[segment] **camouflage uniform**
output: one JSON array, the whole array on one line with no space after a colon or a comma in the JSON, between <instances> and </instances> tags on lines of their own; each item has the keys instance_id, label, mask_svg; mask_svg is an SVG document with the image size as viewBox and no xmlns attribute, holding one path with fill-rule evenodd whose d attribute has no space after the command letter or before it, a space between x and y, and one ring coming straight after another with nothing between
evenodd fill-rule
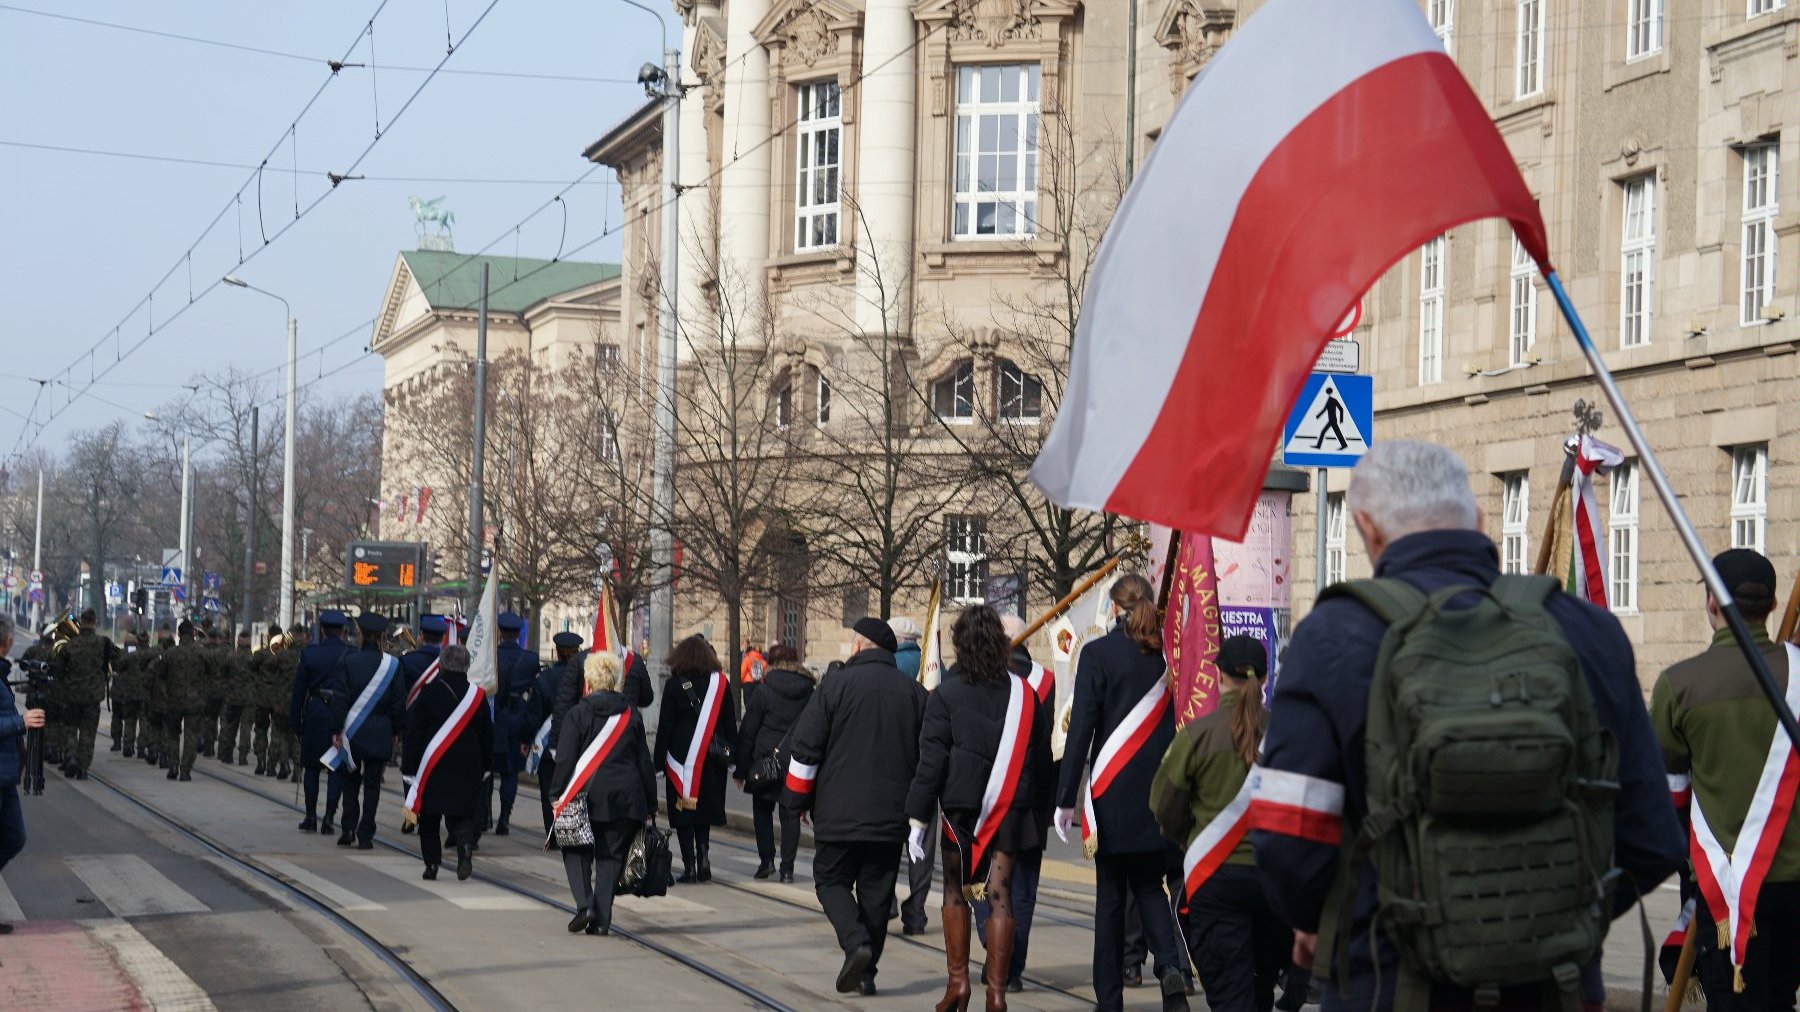
<instances>
[{"instance_id":1,"label":"camouflage uniform","mask_svg":"<svg viewBox=\"0 0 1800 1012\"><path fill-rule=\"evenodd\" d=\"M166 747L171 756L169 778L189 779L199 748L199 741L212 720L206 713L210 688L217 680L217 670L220 660L218 653L192 640L177 644L164 653L162 665L168 704ZM177 742L179 759L175 760Z\"/></svg>"},{"instance_id":2,"label":"camouflage uniform","mask_svg":"<svg viewBox=\"0 0 1800 1012\"><path fill-rule=\"evenodd\" d=\"M206 680L202 713L205 718L201 725L202 731L198 746L200 755L212 757L219 742L218 733L224 707L224 695L228 673L229 653L221 641L208 642L197 637L196 643L214 659Z\"/></svg>"},{"instance_id":3,"label":"camouflage uniform","mask_svg":"<svg viewBox=\"0 0 1800 1012\"><path fill-rule=\"evenodd\" d=\"M282 649L267 651L258 680L259 706L269 708L267 775L285 778L293 773L292 764L297 753L297 747L290 721L289 706L294 674L304 642L304 633L286 635Z\"/></svg>"},{"instance_id":4,"label":"camouflage uniform","mask_svg":"<svg viewBox=\"0 0 1800 1012\"><path fill-rule=\"evenodd\" d=\"M221 664L223 709L218 732L218 758L225 763L232 763L235 748L237 765L246 765L250 748L254 718L254 685L250 651L246 648L229 650Z\"/></svg>"},{"instance_id":5,"label":"camouflage uniform","mask_svg":"<svg viewBox=\"0 0 1800 1012\"><path fill-rule=\"evenodd\" d=\"M148 750L150 746L147 723L144 711L149 689L147 667L150 655L146 644L139 644L116 663L110 694L113 720L114 751L121 751L127 759L138 755L140 744L140 725L144 725L141 749Z\"/></svg>"},{"instance_id":6,"label":"camouflage uniform","mask_svg":"<svg viewBox=\"0 0 1800 1012\"><path fill-rule=\"evenodd\" d=\"M78 635L64 643L54 654L52 673L61 694L71 749L65 753L65 767L72 767L76 777L84 778L92 763L101 705L105 698L112 665L119 655L118 648L107 638L101 636L90 626L85 626Z\"/></svg>"},{"instance_id":7,"label":"camouflage uniform","mask_svg":"<svg viewBox=\"0 0 1800 1012\"><path fill-rule=\"evenodd\" d=\"M144 707L148 753L144 758L159 768L168 769L171 757L167 745L168 699L167 686L163 661L173 641L159 640L158 645L147 654L144 663L145 703Z\"/></svg>"}]
</instances>

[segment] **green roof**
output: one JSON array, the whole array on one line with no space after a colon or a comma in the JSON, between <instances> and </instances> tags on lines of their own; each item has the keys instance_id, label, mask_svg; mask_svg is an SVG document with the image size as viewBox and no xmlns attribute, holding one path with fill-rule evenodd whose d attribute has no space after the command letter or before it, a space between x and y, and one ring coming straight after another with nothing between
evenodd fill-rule
<instances>
[{"instance_id":1,"label":"green roof","mask_svg":"<svg viewBox=\"0 0 1800 1012\"><path fill-rule=\"evenodd\" d=\"M548 260L499 256L458 254L454 252L414 250L401 255L433 310L475 309L479 302L480 264L490 264L489 309L494 312L516 314L558 295L618 277L621 269L617 264Z\"/></svg>"}]
</instances>

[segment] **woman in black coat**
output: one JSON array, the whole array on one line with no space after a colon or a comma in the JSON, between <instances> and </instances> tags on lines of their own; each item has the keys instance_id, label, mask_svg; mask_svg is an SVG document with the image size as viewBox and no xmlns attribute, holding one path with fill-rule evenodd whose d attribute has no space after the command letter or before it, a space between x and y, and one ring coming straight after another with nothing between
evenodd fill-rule
<instances>
[{"instance_id":1,"label":"woman in black coat","mask_svg":"<svg viewBox=\"0 0 1800 1012\"><path fill-rule=\"evenodd\" d=\"M1004 1010L1014 928L1010 891L1015 854L1043 846L1043 831L1038 814L1046 805L1051 784L1050 714L1030 687L1010 671L1011 643L996 612L986 605L965 608L951 631L957 662L927 701L920 739L920 761L904 807L913 828L909 846L914 860L923 860L924 836L940 806L946 826L943 843L944 905L942 910L949 981L938 1012L967 1008L971 994L968 969L971 916L967 899L987 900L986 1008ZM990 780L1000 785L1009 780L1013 795L996 794L994 812L984 814ZM994 828L984 846L979 842L985 814ZM1010 731L1016 752L1001 752Z\"/></svg>"},{"instance_id":2,"label":"woman in black coat","mask_svg":"<svg viewBox=\"0 0 1800 1012\"><path fill-rule=\"evenodd\" d=\"M798 650L790 644L773 644L766 655L769 667L759 690L752 695L746 705L734 755L738 787L748 790L744 783L753 764L772 754L782 743L813 695L817 680L800 664ZM768 879L775 871L774 810L781 807L780 882L791 882L800 836L799 813L778 804L782 785L779 781L752 796L754 826L760 860L755 879Z\"/></svg>"},{"instance_id":3,"label":"woman in black coat","mask_svg":"<svg viewBox=\"0 0 1800 1012\"><path fill-rule=\"evenodd\" d=\"M569 932L609 935L614 891L622 866L640 825L655 818L655 778L642 718L618 691L622 676L620 658L610 653L589 654L583 669L586 695L564 715L551 794L560 800L579 771L587 749L607 728L609 719L621 715L628 725L579 790L586 799L595 845L562 848L563 861L578 912L568 925Z\"/></svg>"},{"instance_id":4,"label":"woman in black coat","mask_svg":"<svg viewBox=\"0 0 1800 1012\"><path fill-rule=\"evenodd\" d=\"M435 880L442 856L441 824L456 848L458 880L466 880L472 873L471 847L475 840L484 803L483 780L492 767L494 728L488 706L477 701L468 712L467 722L449 742L418 789L416 814L425 870L423 879ZM470 658L465 646L448 646L442 650L439 675L421 691L409 713L404 739L402 771L410 799L428 748L442 726L452 719L468 694L467 672Z\"/></svg>"},{"instance_id":5,"label":"woman in black coat","mask_svg":"<svg viewBox=\"0 0 1800 1012\"><path fill-rule=\"evenodd\" d=\"M676 645L668 660L670 674L661 704L655 765L665 775L670 824L676 829L683 867L678 883L710 881L710 828L726 824L725 795L732 746L737 738L737 703L713 650L703 638L695 635ZM699 719L710 690L716 701L710 739L695 744L696 734L705 734ZM695 771L684 769L691 757Z\"/></svg>"}]
</instances>

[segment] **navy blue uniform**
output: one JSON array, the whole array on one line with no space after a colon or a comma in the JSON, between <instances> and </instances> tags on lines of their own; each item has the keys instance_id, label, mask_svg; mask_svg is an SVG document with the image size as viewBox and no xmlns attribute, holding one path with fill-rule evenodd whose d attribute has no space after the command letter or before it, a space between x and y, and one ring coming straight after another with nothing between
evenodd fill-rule
<instances>
[{"instance_id":1,"label":"navy blue uniform","mask_svg":"<svg viewBox=\"0 0 1800 1012\"><path fill-rule=\"evenodd\" d=\"M289 711L290 726L300 738L300 763L304 773L303 780L308 823L316 817L320 763L321 757L330 746L333 729L332 709L327 700L332 675L343 656L352 649L339 635L329 635L319 642L307 645L302 650L293 679ZM328 822L336 810L340 783L334 772L329 781L326 818Z\"/></svg>"},{"instance_id":2,"label":"navy blue uniform","mask_svg":"<svg viewBox=\"0 0 1800 1012\"><path fill-rule=\"evenodd\" d=\"M379 800L383 769L393 754L393 744L404 717L405 690L397 662L385 688L372 699L362 724L347 742L351 762L338 770L345 792L343 796L344 814L342 843L347 844L353 836L363 849L369 849L375 831L375 812ZM331 682L332 734L342 735L351 709L378 674L387 658L373 637L369 637L360 649L344 654L334 670Z\"/></svg>"},{"instance_id":3,"label":"navy blue uniform","mask_svg":"<svg viewBox=\"0 0 1800 1012\"><path fill-rule=\"evenodd\" d=\"M577 653L568 661L541 668L533 687L527 734L534 737L545 720L553 720L559 691L566 672L575 671L578 677L586 654ZM539 784L540 806L545 832L549 833L554 825L551 810L551 792L548 787L556 776L557 765L553 753L558 743L553 733L540 757L537 778Z\"/></svg>"},{"instance_id":4,"label":"navy blue uniform","mask_svg":"<svg viewBox=\"0 0 1800 1012\"><path fill-rule=\"evenodd\" d=\"M439 657L442 648L440 643L426 643L420 647L401 656L399 676L402 683L403 700L410 693L420 677Z\"/></svg>"},{"instance_id":5,"label":"navy blue uniform","mask_svg":"<svg viewBox=\"0 0 1800 1012\"><path fill-rule=\"evenodd\" d=\"M500 810L497 828L503 831L507 828L518 790L518 779L525 766L525 757L521 746L528 746L537 726L530 723L531 709L525 697L535 689L541 666L537 655L520 647L516 641L507 639L498 644L496 655L499 689L493 701L493 774L500 793ZM490 789L486 808L490 815L492 797Z\"/></svg>"},{"instance_id":6,"label":"navy blue uniform","mask_svg":"<svg viewBox=\"0 0 1800 1012\"><path fill-rule=\"evenodd\" d=\"M1276 683L1261 766L1303 786L1314 837L1320 825L1334 826L1348 840L1366 814L1365 726L1369 688L1386 625L1363 605L1347 597L1324 600L1297 626ZM1544 605L1574 649L1590 688L1598 719L1618 744L1620 790L1614 801L1615 857L1621 875L1615 900L1615 916L1676 871L1686 860L1685 840L1669 798L1660 754L1643 699L1630 644L1616 618L1586 602L1558 591ZM1258 871L1275 914L1298 931L1312 933L1319 929L1323 906L1340 861L1339 845L1257 828L1251 832ZM1399 578L1428 594L1453 585L1490 586L1500 574L1495 544L1481 532L1448 530L1417 533L1392 542L1378 559L1375 576ZM1349 978L1324 987L1324 1009L1368 1009L1378 978L1383 991L1381 1007L1391 1006L1397 973L1395 947L1379 944L1379 971L1370 956L1371 924L1376 908L1373 866L1363 865L1349 924L1338 938L1349 947ZM1584 969L1586 998L1598 999L1598 968ZM1440 995L1432 1004L1467 1004L1467 996Z\"/></svg>"}]
</instances>

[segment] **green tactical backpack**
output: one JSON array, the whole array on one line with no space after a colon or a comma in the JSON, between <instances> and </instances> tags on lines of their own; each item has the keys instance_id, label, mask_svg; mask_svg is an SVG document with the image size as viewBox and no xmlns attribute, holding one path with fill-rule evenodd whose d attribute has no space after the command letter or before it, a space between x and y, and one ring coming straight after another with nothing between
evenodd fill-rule
<instances>
[{"instance_id":1,"label":"green tactical backpack","mask_svg":"<svg viewBox=\"0 0 1800 1012\"><path fill-rule=\"evenodd\" d=\"M1474 990L1478 1006L1498 1000L1498 988L1542 984L1560 1005L1579 1007L1578 968L1599 955L1611 914L1617 746L1599 722L1578 658L1543 605L1558 584L1550 577L1501 576L1490 589L1458 585L1427 595L1399 579L1341 583L1324 594L1359 600L1389 625L1372 675L1366 723L1367 815L1358 826L1347 825L1343 861L1327 912L1321 948L1338 957L1339 981L1347 981L1349 939L1337 937L1346 926L1361 866L1372 861L1377 883L1377 927L1401 957L1396 1007L1425 1006L1433 980ZM1473 607L1449 607L1453 598L1480 594Z\"/></svg>"}]
</instances>

